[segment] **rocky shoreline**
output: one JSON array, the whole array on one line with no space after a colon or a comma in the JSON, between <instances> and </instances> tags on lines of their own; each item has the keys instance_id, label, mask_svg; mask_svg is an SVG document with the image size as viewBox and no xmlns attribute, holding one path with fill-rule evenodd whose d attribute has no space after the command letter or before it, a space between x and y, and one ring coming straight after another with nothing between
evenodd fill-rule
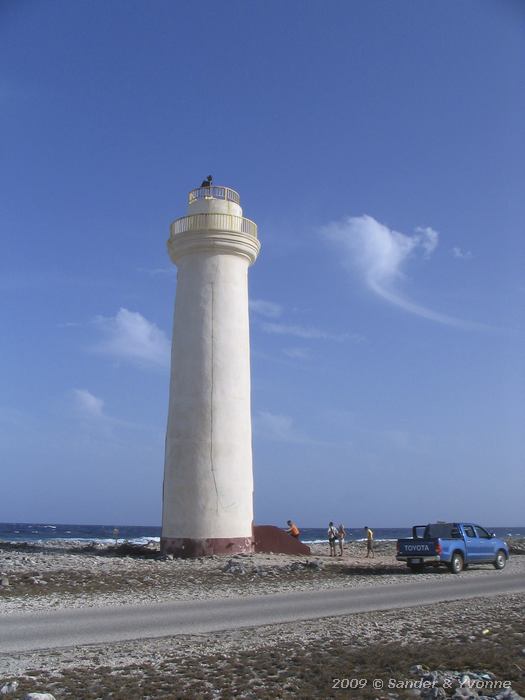
<instances>
[{"instance_id":1,"label":"rocky shoreline","mask_svg":"<svg viewBox=\"0 0 525 700\"><path fill-rule=\"evenodd\" d=\"M35 691L50 692L56 700L188 698L386 698L493 698L513 700L525 694L525 597L519 594L440 604L226 632L0 656L0 689L15 681L19 685L7 696L18 700ZM70 606L83 607L178 599L268 594L290 590L325 589L328 596L332 588L386 585L397 582L449 579L446 571L413 575L393 558L393 543L381 543L374 559L366 559L363 545L355 542L344 556L331 560L325 547L317 545L312 557L264 555L165 561L157 558L157 552L112 552L110 548L21 547L0 545L0 578L9 580L0 590L0 614L35 611ZM525 571L525 557L512 557L503 573L488 566L473 567L458 576L468 583L469 577L503 575L508 571ZM383 687L372 687L375 678Z\"/></svg>"}]
</instances>

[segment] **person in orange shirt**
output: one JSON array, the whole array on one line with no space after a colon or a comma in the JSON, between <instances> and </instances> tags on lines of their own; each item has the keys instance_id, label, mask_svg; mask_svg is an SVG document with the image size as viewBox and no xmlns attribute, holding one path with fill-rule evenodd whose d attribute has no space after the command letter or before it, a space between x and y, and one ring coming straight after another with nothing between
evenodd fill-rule
<instances>
[{"instance_id":1,"label":"person in orange shirt","mask_svg":"<svg viewBox=\"0 0 525 700\"><path fill-rule=\"evenodd\" d=\"M299 538L300 532L298 528L295 523L290 520L287 521L288 529L285 531L293 537L297 539Z\"/></svg>"}]
</instances>

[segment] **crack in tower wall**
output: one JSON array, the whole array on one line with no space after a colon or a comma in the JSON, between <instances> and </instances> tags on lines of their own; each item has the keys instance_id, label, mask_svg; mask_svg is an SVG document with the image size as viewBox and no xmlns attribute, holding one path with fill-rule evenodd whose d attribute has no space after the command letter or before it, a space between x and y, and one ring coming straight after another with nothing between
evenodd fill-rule
<instances>
[{"instance_id":1,"label":"crack in tower wall","mask_svg":"<svg viewBox=\"0 0 525 700\"><path fill-rule=\"evenodd\" d=\"M216 497L216 510L219 514L219 494L214 467L213 455L214 445L214 282L212 281L210 285L211 303L211 315L210 368L211 381L210 384L210 467L214 485Z\"/></svg>"}]
</instances>

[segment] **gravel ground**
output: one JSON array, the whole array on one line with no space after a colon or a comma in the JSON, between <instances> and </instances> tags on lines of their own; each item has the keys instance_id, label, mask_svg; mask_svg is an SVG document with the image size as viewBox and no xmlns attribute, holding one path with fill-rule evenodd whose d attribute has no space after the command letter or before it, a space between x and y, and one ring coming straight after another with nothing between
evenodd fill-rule
<instances>
[{"instance_id":1,"label":"gravel ground","mask_svg":"<svg viewBox=\"0 0 525 700\"><path fill-rule=\"evenodd\" d=\"M194 560L159 560L156 547L140 551L142 556L124 556L125 547L116 555L109 546L75 548L74 545L23 547L0 543L0 614L75 607L91 607L205 598L221 598L269 594L290 591L387 585L398 582L420 582L427 579L446 581L451 574L444 568L419 574L412 574L404 564L395 561L394 543L378 543L375 559L366 559L364 543L352 543L342 557L330 558L324 545L314 545L311 557L279 555L239 555L232 558L210 557ZM458 576L469 579L475 576L503 576L511 572L525 572L525 556L513 556L502 572L496 572L491 565L473 566Z\"/></svg>"},{"instance_id":2,"label":"gravel ground","mask_svg":"<svg viewBox=\"0 0 525 700\"><path fill-rule=\"evenodd\" d=\"M386 689L392 680L408 683L416 678L409 670L416 664L435 670L490 672L499 683L506 682L517 693L525 693L525 596L510 595L497 598L478 599L400 610L370 613L230 632L56 650L51 653L43 651L0 657L0 684L16 680L20 683L18 697L29 691L52 692L57 700L64 698L90 699L223 698L397 698L416 697L415 690L397 689L389 695L372 688L373 679L379 679ZM362 687L353 690L341 688L341 678L358 681ZM452 692L434 697L452 697Z\"/></svg>"},{"instance_id":3,"label":"gravel ground","mask_svg":"<svg viewBox=\"0 0 525 700\"><path fill-rule=\"evenodd\" d=\"M11 681L19 684L8 697L20 700L29 692L50 692L58 700L157 700L210 700L220 698L381 698L387 700L410 697L459 699L457 684L467 671L477 678L492 678L490 682L507 684L505 692L488 689L470 694L462 687L462 697L514 700L525 694L525 595L507 595L496 598L478 599L411 608L216 633L0 656L0 688ZM160 560L154 547L138 556L125 556L129 549L57 547L23 547L0 544L0 615L23 611L27 613L60 607L84 607L179 599L244 596L295 590L326 590L328 596L331 588L386 585L397 582L446 581L451 575L444 569L414 575L394 558L393 542L379 544L375 559L366 559L362 543L353 543L343 557L329 558L326 547L314 546L313 556L253 555L229 558L213 557L197 560ZM525 557L513 556L501 573L490 566L471 567L459 577L504 576L509 572L525 571ZM427 677L439 684L427 691L406 686ZM457 678L451 688L443 688L443 678ZM383 691L372 686L374 678L383 684ZM403 688L388 683L405 683Z\"/></svg>"}]
</instances>

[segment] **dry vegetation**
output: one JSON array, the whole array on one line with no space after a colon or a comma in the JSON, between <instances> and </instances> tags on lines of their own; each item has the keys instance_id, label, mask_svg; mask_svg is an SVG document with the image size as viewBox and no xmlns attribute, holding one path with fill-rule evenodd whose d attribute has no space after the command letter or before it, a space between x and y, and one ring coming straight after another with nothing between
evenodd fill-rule
<instances>
[{"instance_id":1,"label":"dry vegetation","mask_svg":"<svg viewBox=\"0 0 525 700\"><path fill-rule=\"evenodd\" d=\"M29 653L0 659L0 685L16 678L20 684L14 699L22 698L26 692L52 692L57 700L125 700L248 698L402 698L415 697L407 691L377 691L370 687L370 679L413 679L408 669L419 663L431 669L488 670L501 680L511 680L513 690L525 696L525 615L523 595L498 597L326 619L231 632ZM331 560L319 550L314 558L322 564L311 568L297 565L297 559L240 557L245 574L223 572L225 560L218 558L199 562L157 561L158 552L143 552L127 547L58 552L5 547L1 548L10 584L0 590L0 599L24 610L25 601L40 599L44 608L59 604L92 603L100 600L99 594L108 594L107 600L133 601L142 595L198 597L268 593L293 589L324 588L330 596L330 586L385 584L401 580L421 580L395 561L390 544L373 561L364 560L358 547L343 559ZM365 678L369 686L360 690L336 690L334 678ZM461 575L467 581L471 575L500 575L486 567L477 567ZM524 557L516 557L513 565L520 571ZM523 551L522 542L513 551Z\"/></svg>"},{"instance_id":2,"label":"dry vegetation","mask_svg":"<svg viewBox=\"0 0 525 700\"><path fill-rule=\"evenodd\" d=\"M521 629L503 628L500 635L474 643L434 641L415 647L402 647L398 644L376 644L361 648L341 645L336 638L330 643L301 645L285 643L269 648L225 654L216 654L194 658L168 657L156 667L150 662L118 668L102 666L95 671L84 668L67 668L57 675L38 673L21 680L20 691L29 692L38 687L53 693L58 700L69 698L92 700L113 698L117 700L175 699L250 698L335 698L346 697L375 698L383 695L370 687L357 691L333 690L334 678L381 678L386 685L389 678L403 679L410 678L409 667L420 663L432 669L490 670L499 679L512 681L513 690L521 694L525 693L525 660L522 650L525 640L525 627L522 623ZM397 691L402 698L414 697L403 691Z\"/></svg>"},{"instance_id":3,"label":"dry vegetation","mask_svg":"<svg viewBox=\"0 0 525 700\"><path fill-rule=\"evenodd\" d=\"M389 679L416 679L410 675L410 667L420 663L431 670L490 671L499 680L510 680L514 691L525 694L525 633L524 596L511 595L496 599L479 599L467 602L460 601L405 610L358 614L344 617L220 633L46 652L27 657L23 671L0 679L3 683L16 677L20 682L19 695L35 690L52 692L57 700L157 699L211 700L215 698L379 698L412 698L408 691L389 696L370 687L371 679L380 678L387 685ZM365 678L369 685L361 690L338 690L333 687L335 678Z\"/></svg>"}]
</instances>

